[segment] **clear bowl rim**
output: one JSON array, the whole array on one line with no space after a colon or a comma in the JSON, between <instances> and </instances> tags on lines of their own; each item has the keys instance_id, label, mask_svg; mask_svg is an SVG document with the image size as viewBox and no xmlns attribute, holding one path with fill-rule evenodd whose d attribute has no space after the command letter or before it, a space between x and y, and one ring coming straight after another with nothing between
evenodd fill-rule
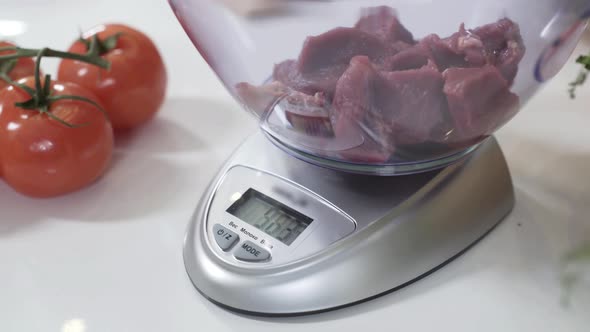
<instances>
[{"instance_id":1,"label":"clear bowl rim","mask_svg":"<svg viewBox=\"0 0 590 332\"><path fill-rule=\"evenodd\" d=\"M440 169L455 163L469 156L492 137L492 135L475 144L455 153L435 159L423 160L419 160L410 162L382 164L359 163L340 160L324 157L319 157L286 144L266 131L262 130L265 135L270 142L288 154L296 158L314 165L332 170L355 174L379 176L402 176L423 173Z\"/></svg>"}]
</instances>

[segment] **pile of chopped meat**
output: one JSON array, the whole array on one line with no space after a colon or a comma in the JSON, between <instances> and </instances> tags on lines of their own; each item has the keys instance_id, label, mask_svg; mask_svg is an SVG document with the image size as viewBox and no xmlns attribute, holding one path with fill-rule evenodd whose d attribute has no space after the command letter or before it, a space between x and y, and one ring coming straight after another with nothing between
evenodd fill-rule
<instances>
[{"instance_id":1,"label":"pile of chopped meat","mask_svg":"<svg viewBox=\"0 0 590 332\"><path fill-rule=\"evenodd\" d=\"M339 27L319 35L307 38L297 59L287 60L274 67L272 87L262 100L262 107L269 106L277 97L287 95L283 109L292 128L307 135L330 136L334 139L344 138L352 133L358 134L360 128L364 136L364 144L353 149L339 152L337 157L354 162L382 163L389 161L414 148L434 147L443 151L464 148L490 135L513 116L519 108L519 97L510 91L525 51L518 25L506 17L494 23L469 30L462 24L457 32L445 38L432 34L418 40L401 24L394 10L388 7L372 7L364 10L361 19L352 27ZM252 95L252 91L262 92L251 85L242 82L238 87Z\"/></svg>"}]
</instances>

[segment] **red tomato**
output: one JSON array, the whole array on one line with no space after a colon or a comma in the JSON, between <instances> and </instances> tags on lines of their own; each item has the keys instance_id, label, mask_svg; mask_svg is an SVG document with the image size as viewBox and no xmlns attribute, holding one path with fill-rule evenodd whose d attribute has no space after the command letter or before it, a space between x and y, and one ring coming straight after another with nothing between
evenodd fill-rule
<instances>
[{"instance_id":1,"label":"red tomato","mask_svg":"<svg viewBox=\"0 0 590 332\"><path fill-rule=\"evenodd\" d=\"M163 61L154 43L144 34L132 28L117 24L110 24L96 27L85 34L86 41L96 34L103 41L110 36L121 33L115 47L105 52L101 56L112 63L110 70L101 69L93 65L74 60L64 59L60 64L58 71L58 80L76 83L90 90L100 99L108 114L114 129L131 129L151 119L159 109L164 100L167 82L167 75ZM71 45L70 52L83 54L87 52L87 46L79 41Z\"/></svg>"},{"instance_id":2,"label":"red tomato","mask_svg":"<svg viewBox=\"0 0 590 332\"><path fill-rule=\"evenodd\" d=\"M34 75L35 65L35 61L31 58L19 58L16 65L8 75L13 81L26 77ZM12 47L16 45L8 42L0 41L0 47ZM0 90L8 85L6 82L0 79ZM4 51L0 53L0 55L4 55L14 53L14 51Z\"/></svg>"},{"instance_id":3,"label":"red tomato","mask_svg":"<svg viewBox=\"0 0 590 332\"><path fill-rule=\"evenodd\" d=\"M71 192L88 185L93 182L104 173L111 159L113 147L113 130L105 115L95 106L87 102L70 100L55 101L49 108L49 112L70 124L83 126L72 128L66 126L36 110L27 110L14 106L15 102L23 102L31 97L20 88L12 86L0 90L0 144L2 173L7 183L16 190L26 195L37 197L51 197ZM97 101L97 97L83 88L71 83L52 82L53 95L76 95ZM31 77L18 81L33 88L35 82Z\"/></svg>"}]
</instances>

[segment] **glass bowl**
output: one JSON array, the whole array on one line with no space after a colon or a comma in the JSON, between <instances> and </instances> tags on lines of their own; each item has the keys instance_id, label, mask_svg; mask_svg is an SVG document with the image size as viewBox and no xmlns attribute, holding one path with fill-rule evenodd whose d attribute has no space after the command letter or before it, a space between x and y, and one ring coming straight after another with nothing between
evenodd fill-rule
<instances>
[{"instance_id":1,"label":"glass bowl","mask_svg":"<svg viewBox=\"0 0 590 332\"><path fill-rule=\"evenodd\" d=\"M590 10L590 0L415 0L370 1L356 0L169 0L174 12L196 47L232 95L260 121L260 126L272 142L294 156L318 165L348 172L382 175L400 175L430 170L450 164L467 155L511 119L544 82L556 74L570 56L586 26Z\"/></svg>"}]
</instances>

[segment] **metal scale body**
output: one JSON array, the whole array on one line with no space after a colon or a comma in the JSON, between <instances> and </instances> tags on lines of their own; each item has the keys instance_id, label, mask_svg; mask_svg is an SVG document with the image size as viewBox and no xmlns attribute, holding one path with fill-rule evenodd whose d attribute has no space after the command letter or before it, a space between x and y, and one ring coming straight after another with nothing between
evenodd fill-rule
<instances>
[{"instance_id":1,"label":"metal scale body","mask_svg":"<svg viewBox=\"0 0 590 332\"><path fill-rule=\"evenodd\" d=\"M184 259L187 272L195 287L211 301L224 307L249 314L274 316L316 313L352 305L398 289L430 273L464 252L494 228L511 210L514 204L514 195L510 175L503 155L495 139L491 138L463 160L440 170L409 176L385 177L348 174L315 166L297 159L273 145L260 131L239 147L222 168L202 197L188 228L184 246ZM255 214L263 214L282 221L288 220L293 225L274 233L268 219Z\"/></svg>"}]
</instances>

